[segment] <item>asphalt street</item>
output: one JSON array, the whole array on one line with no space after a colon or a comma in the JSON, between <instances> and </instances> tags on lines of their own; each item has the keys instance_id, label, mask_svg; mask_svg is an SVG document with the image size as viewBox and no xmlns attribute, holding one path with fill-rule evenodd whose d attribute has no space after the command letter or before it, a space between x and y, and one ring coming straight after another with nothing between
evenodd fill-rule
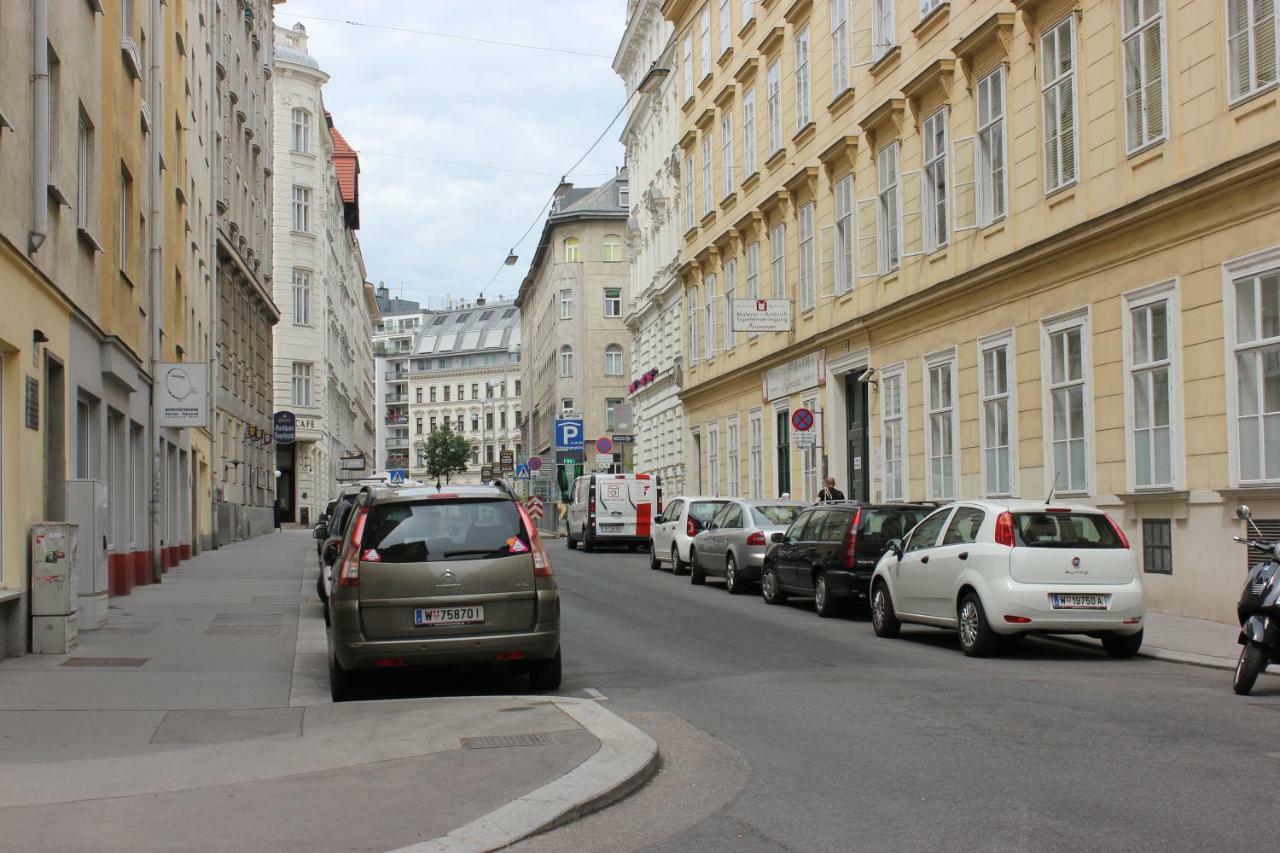
<instances>
[{"instance_id":1,"label":"asphalt street","mask_svg":"<svg viewBox=\"0 0 1280 853\"><path fill-rule=\"evenodd\" d=\"M1275 825L1266 809L1250 808L1253 797L1270 802L1270 781L1280 770L1280 690L1266 678L1252 698L1232 695L1229 672L1143 659L1116 661L1090 649L1035 638L1009 647L992 659L966 659L953 634L907 626L898 640L877 639L863 616L821 620L804 599L771 608L756 595L729 596L715 579L698 588L666 571L651 571L643 554L568 551L562 541L550 544L563 602L564 694L605 696L612 710L652 727L669 764L647 789L583 823L531 841L529 849L780 850L969 850L978 851L1225 850L1274 845ZM705 751L695 767L679 760L684 749Z\"/></svg>"}]
</instances>

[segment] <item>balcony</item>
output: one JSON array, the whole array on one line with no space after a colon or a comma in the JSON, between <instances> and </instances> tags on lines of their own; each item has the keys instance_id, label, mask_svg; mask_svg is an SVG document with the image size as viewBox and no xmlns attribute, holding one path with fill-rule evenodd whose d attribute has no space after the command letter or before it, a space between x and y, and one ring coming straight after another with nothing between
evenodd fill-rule
<instances>
[{"instance_id":1,"label":"balcony","mask_svg":"<svg viewBox=\"0 0 1280 853\"><path fill-rule=\"evenodd\" d=\"M407 371L387 371L384 378L388 381L403 382L408 380L409 374Z\"/></svg>"},{"instance_id":2,"label":"balcony","mask_svg":"<svg viewBox=\"0 0 1280 853\"><path fill-rule=\"evenodd\" d=\"M392 438L390 437L386 439L386 447L388 451L399 450L407 450L409 446L409 438Z\"/></svg>"},{"instance_id":3,"label":"balcony","mask_svg":"<svg viewBox=\"0 0 1280 853\"><path fill-rule=\"evenodd\" d=\"M404 426L408 424L408 418L407 414L391 414L386 417L385 423L388 425L397 426Z\"/></svg>"},{"instance_id":4,"label":"balcony","mask_svg":"<svg viewBox=\"0 0 1280 853\"><path fill-rule=\"evenodd\" d=\"M388 405L408 402L408 394L402 393L394 393L385 395L385 401Z\"/></svg>"}]
</instances>

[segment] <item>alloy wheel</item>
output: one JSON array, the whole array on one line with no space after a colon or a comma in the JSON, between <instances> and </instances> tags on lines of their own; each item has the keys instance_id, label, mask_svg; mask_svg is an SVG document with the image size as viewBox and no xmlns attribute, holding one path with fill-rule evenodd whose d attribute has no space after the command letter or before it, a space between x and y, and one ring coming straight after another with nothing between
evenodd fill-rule
<instances>
[{"instance_id":1,"label":"alloy wheel","mask_svg":"<svg viewBox=\"0 0 1280 853\"><path fill-rule=\"evenodd\" d=\"M877 587L873 593L872 602L872 617L873 627L877 630L882 630L886 620L886 605L885 594L882 588Z\"/></svg>"},{"instance_id":2,"label":"alloy wheel","mask_svg":"<svg viewBox=\"0 0 1280 853\"><path fill-rule=\"evenodd\" d=\"M979 617L976 606L972 600L968 600L961 606L959 624L961 645L965 648L971 648L976 644L979 630Z\"/></svg>"},{"instance_id":3,"label":"alloy wheel","mask_svg":"<svg viewBox=\"0 0 1280 853\"><path fill-rule=\"evenodd\" d=\"M726 572L725 576L726 590L731 593L736 592L736 563L731 553L726 560Z\"/></svg>"},{"instance_id":4,"label":"alloy wheel","mask_svg":"<svg viewBox=\"0 0 1280 853\"><path fill-rule=\"evenodd\" d=\"M815 606L820 612L826 608L828 591L825 577L820 575L815 585Z\"/></svg>"}]
</instances>

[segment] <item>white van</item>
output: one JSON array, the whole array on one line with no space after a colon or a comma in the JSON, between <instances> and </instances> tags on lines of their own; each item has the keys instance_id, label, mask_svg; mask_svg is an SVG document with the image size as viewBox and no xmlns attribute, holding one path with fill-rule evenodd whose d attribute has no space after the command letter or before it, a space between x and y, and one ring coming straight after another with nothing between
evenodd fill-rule
<instances>
[{"instance_id":1,"label":"white van","mask_svg":"<svg viewBox=\"0 0 1280 853\"><path fill-rule=\"evenodd\" d=\"M647 474L589 474L577 478L574 485L573 496L566 518L568 545L572 550L581 543L584 551L591 551L597 544L626 544L633 550L649 542L655 520L661 511L660 489L656 481Z\"/></svg>"}]
</instances>

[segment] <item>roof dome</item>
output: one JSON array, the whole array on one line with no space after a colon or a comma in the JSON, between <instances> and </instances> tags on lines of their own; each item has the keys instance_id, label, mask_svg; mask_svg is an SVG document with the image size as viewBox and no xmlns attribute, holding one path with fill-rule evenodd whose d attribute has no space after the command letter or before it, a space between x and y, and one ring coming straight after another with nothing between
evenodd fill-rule
<instances>
[{"instance_id":1,"label":"roof dome","mask_svg":"<svg viewBox=\"0 0 1280 853\"><path fill-rule=\"evenodd\" d=\"M319 70L320 66L316 60L308 54L293 48L281 45L277 47L275 51L275 59L279 62L288 62Z\"/></svg>"}]
</instances>

